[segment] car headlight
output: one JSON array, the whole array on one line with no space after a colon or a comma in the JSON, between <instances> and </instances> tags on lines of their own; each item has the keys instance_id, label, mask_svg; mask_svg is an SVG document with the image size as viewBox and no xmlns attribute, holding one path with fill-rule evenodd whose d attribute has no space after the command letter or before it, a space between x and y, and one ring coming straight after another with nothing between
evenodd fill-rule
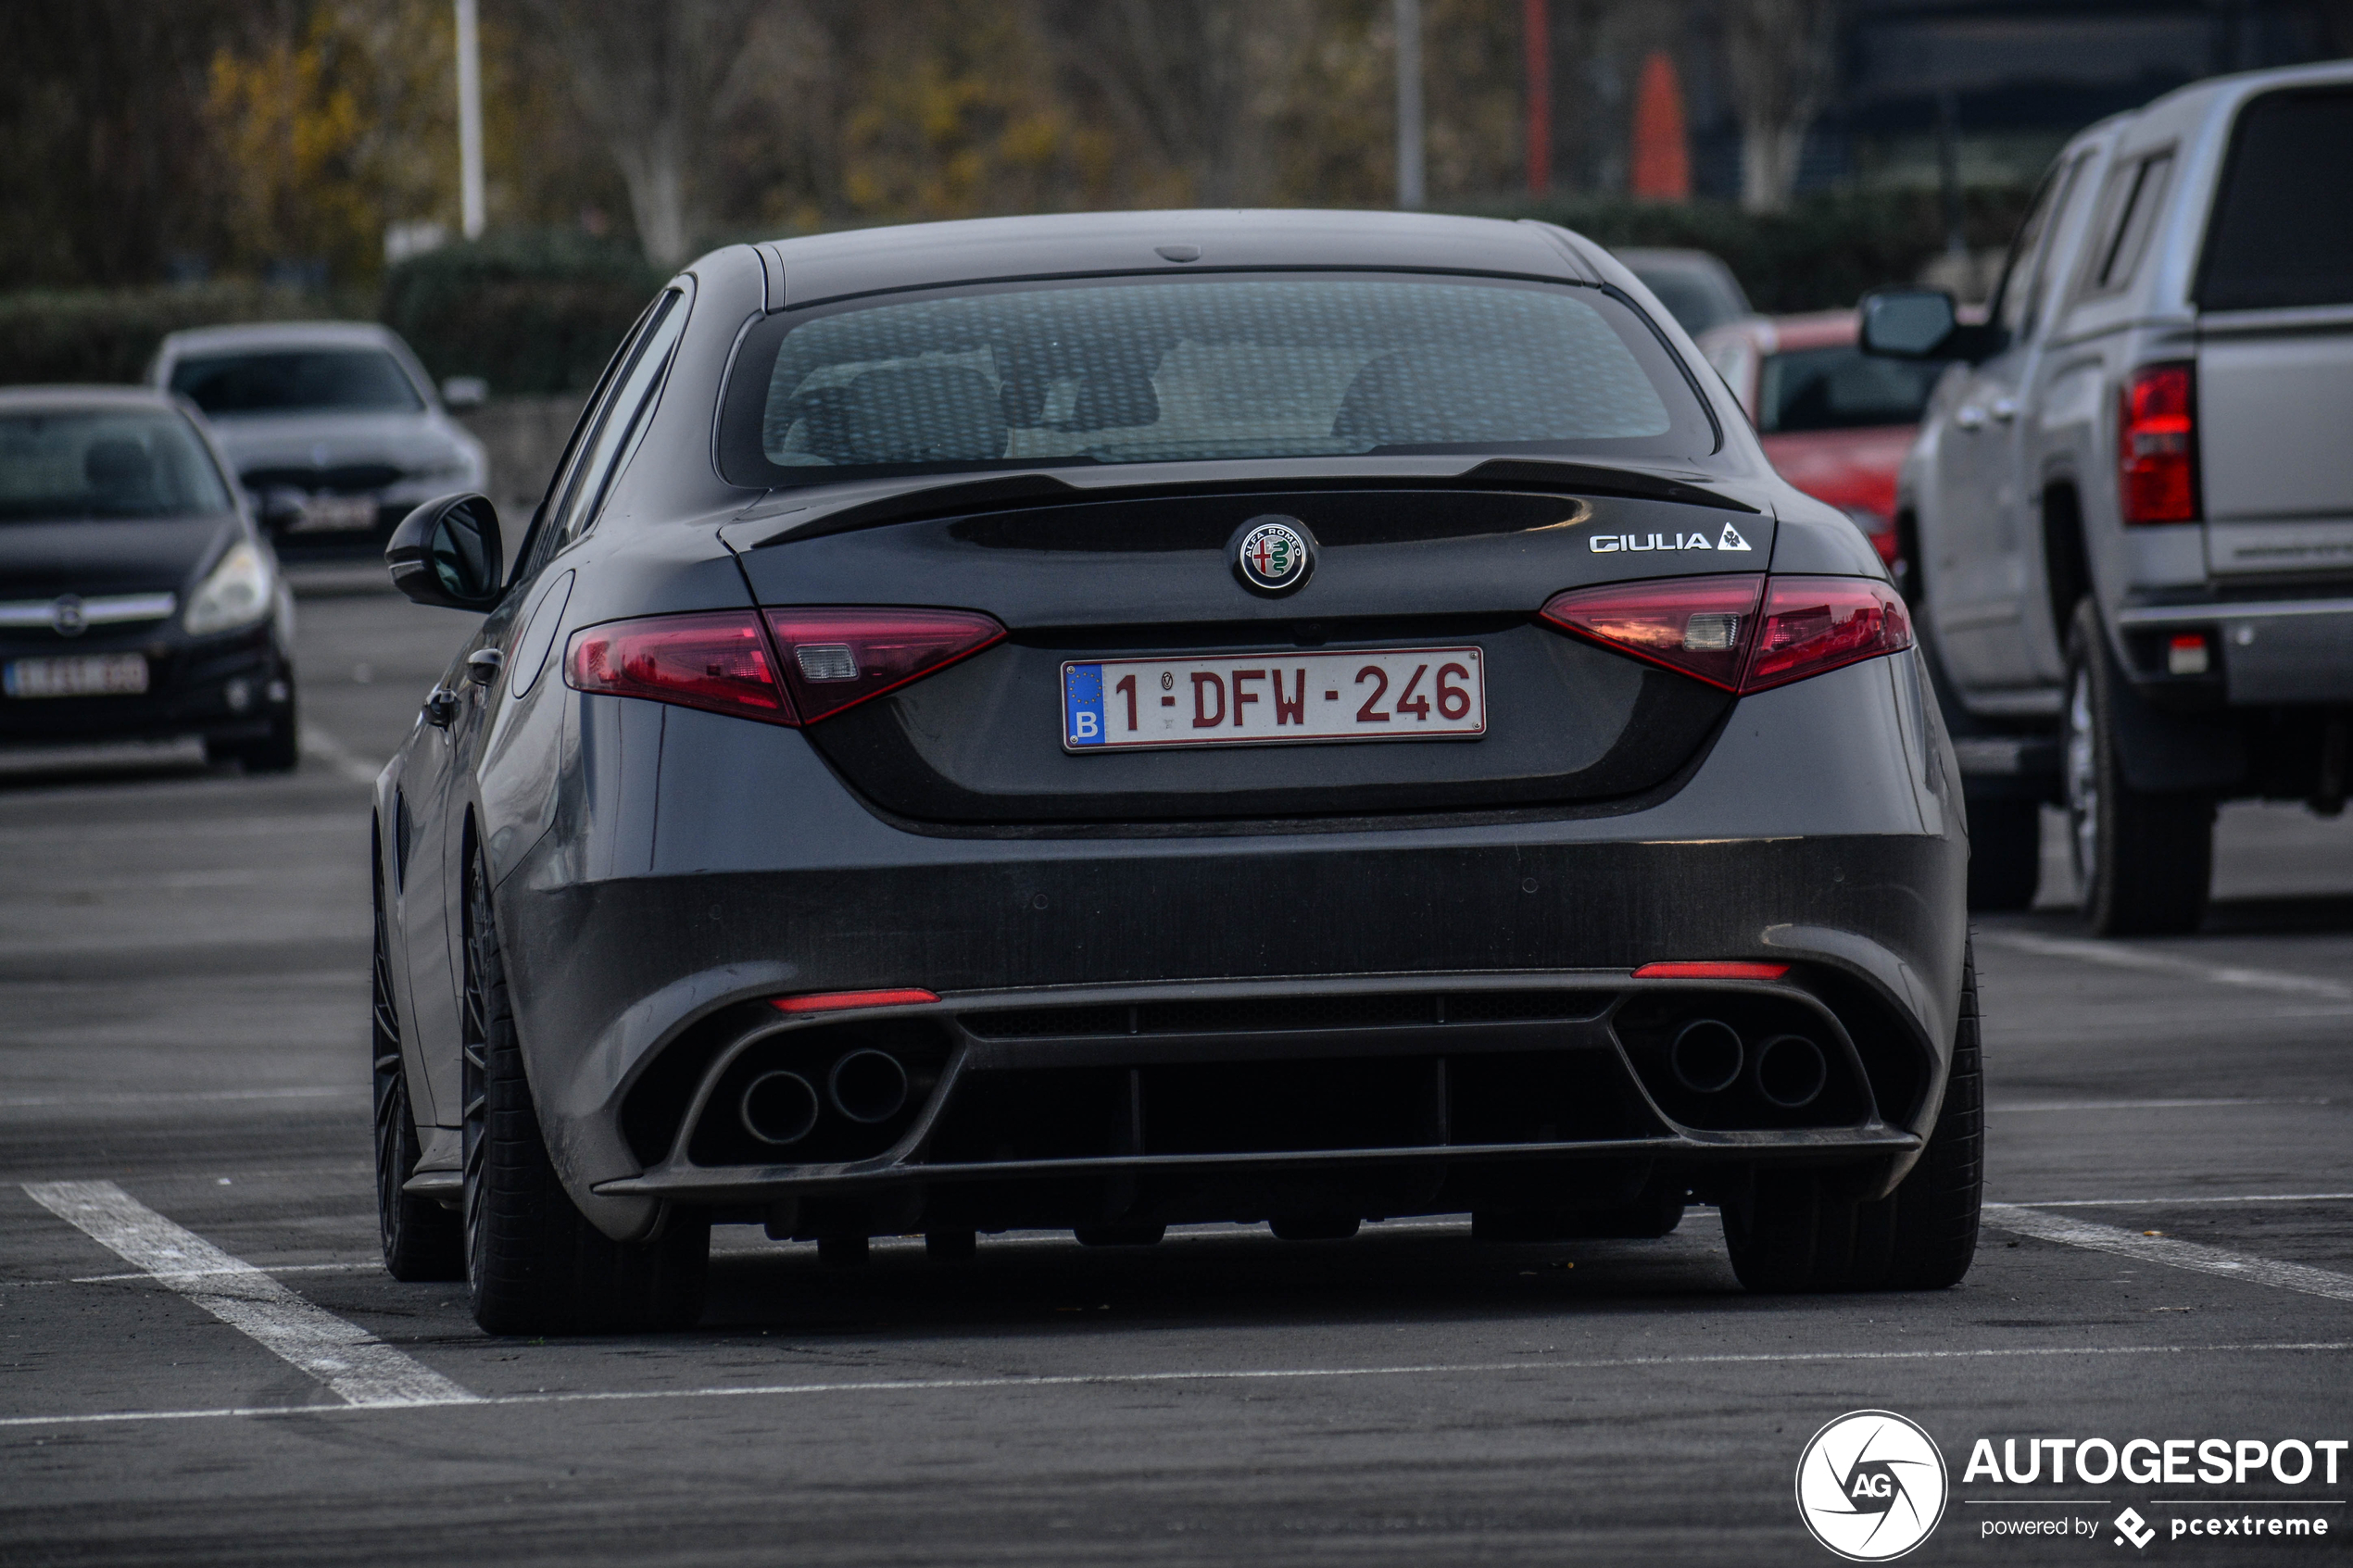
<instances>
[{"instance_id":1,"label":"car headlight","mask_svg":"<svg viewBox=\"0 0 2353 1568\"><path fill-rule=\"evenodd\" d=\"M182 620L186 632L193 635L207 635L245 627L267 618L271 611L274 587L272 572L263 555L251 543L240 543L232 547L191 597Z\"/></svg>"}]
</instances>

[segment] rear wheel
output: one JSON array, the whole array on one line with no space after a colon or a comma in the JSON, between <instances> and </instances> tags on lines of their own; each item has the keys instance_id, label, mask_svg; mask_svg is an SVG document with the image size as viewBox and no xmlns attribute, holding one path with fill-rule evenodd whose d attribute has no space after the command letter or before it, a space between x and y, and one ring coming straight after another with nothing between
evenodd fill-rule
<instances>
[{"instance_id":1,"label":"rear wheel","mask_svg":"<svg viewBox=\"0 0 2353 1568\"><path fill-rule=\"evenodd\" d=\"M2125 779L2115 739L2119 673L2113 665L2095 608L2088 599L2078 608L2070 637L2064 723L2064 765L2070 846L2085 920L2100 935L2186 933L2201 922L2210 885L2214 807L2209 797L2193 792L2149 792L2133 789Z\"/></svg>"},{"instance_id":2,"label":"rear wheel","mask_svg":"<svg viewBox=\"0 0 2353 1568\"><path fill-rule=\"evenodd\" d=\"M558 1335L687 1327L700 1315L709 1256L710 1224L705 1213L673 1209L657 1240L642 1243L616 1243L592 1224L571 1199L553 1168L526 1077L506 982L485 869L477 854L467 866L463 1018L464 1214L471 1302L476 1323L489 1334Z\"/></svg>"},{"instance_id":3,"label":"rear wheel","mask_svg":"<svg viewBox=\"0 0 2353 1568\"><path fill-rule=\"evenodd\" d=\"M1733 1268L1751 1291L1785 1293L1949 1287L1965 1275L1976 1248L1982 1183L1982 1085L1973 960L1966 960L1950 1073L1937 1120L1917 1164L1890 1197L1868 1202L1850 1195L1843 1172L1758 1172L1751 1191L1724 1210L1724 1225Z\"/></svg>"},{"instance_id":4,"label":"rear wheel","mask_svg":"<svg viewBox=\"0 0 2353 1568\"><path fill-rule=\"evenodd\" d=\"M381 1246L386 1270L396 1279L411 1282L462 1279L465 1274L465 1248L460 1217L434 1200L410 1195L403 1189L419 1162L421 1150L407 1085L398 1018L395 1004L384 900L380 846L371 840L374 865L374 935L372 1033L375 1169Z\"/></svg>"}]
</instances>

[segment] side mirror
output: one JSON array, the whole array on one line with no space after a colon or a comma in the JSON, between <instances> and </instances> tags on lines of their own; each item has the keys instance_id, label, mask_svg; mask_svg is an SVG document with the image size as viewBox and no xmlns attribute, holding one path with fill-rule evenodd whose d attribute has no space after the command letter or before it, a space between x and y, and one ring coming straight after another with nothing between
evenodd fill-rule
<instances>
[{"instance_id":1,"label":"side mirror","mask_svg":"<svg viewBox=\"0 0 2353 1568\"><path fill-rule=\"evenodd\" d=\"M443 380L440 389L442 400L447 408L453 411L478 408L486 401L488 395L487 383L483 378L471 376L454 376Z\"/></svg>"},{"instance_id":2,"label":"side mirror","mask_svg":"<svg viewBox=\"0 0 2353 1568\"><path fill-rule=\"evenodd\" d=\"M384 555L395 588L415 603L485 612L497 605L504 588L503 557L497 519L493 504L480 494L461 493L425 502L410 512L396 529Z\"/></svg>"},{"instance_id":3,"label":"side mirror","mask_svg":"<svg viewBox=\"0 0 2353 1568\"><path fill-rule=\"evenodd\" d=\"M1994 324L1962 324L1953 295L1943 291L1886 290L1866 295L1859 307L1859 344L1866 354L1909 359L1963 359L1974 364L1994 356L2006 345L2006 334Z\"/></svg>"}]
</instances>

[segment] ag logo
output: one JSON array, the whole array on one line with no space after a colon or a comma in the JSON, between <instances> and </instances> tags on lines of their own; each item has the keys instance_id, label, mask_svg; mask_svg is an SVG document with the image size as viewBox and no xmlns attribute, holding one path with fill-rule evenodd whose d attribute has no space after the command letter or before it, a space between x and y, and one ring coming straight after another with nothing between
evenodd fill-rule
<instances>
[{"instance_id":1,"label":"ag logo","mask_svg":"<svg viewBox=\"0 0 2353 1568\"><path fill-rule=\"evenodd\" d=\"M1940 1452L1925 1430L1903 1416L1881 1411L1861 1411L1843 1415L1822 1427L1806 1447L1796 1471L1796 1497L1802 1519L1814 1537L1837 1556L1855 1562L1883 1562L1902 1556L1924 1540L1940 1522L1948 1496L1947 1474Z\"/></svg>"},{"instance_id":2,"label":"ag logo","mask_svg":"<svg viewBox=\"0 0 2353 1568\"><path fill-rule=\"evenodd\" d=\"M1236 572L1246 586L1268 595L1292 592L1304 583L1313 566L1313 547L1302 524L1292 519L1277 515L1256 517L1243 525L1234 544Z\"/></svg>"}]
</instances>

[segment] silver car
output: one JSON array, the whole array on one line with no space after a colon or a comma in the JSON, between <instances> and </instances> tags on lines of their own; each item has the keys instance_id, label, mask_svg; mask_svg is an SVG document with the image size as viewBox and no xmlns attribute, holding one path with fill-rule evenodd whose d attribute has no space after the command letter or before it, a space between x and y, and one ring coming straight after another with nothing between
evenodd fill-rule
<instances>
[{"instance_id":1,"label":"silver car","mask_svg":"<svg viewBox=\"0 0 2353 1568\"><path fill-rule=\"evenodd\" d=\"M480 402L481 383L461 379L437 390L405 342L384 327L365 322L293 322L214 327L174 333L165 339L148 372L151 385L183 395L205 412L250 499L254 514L282 550L341 544L375 550L413 506L435 495L484 488L488 476L483 445L450 417L446 405Z\"/></svg>"}]
</instances>

